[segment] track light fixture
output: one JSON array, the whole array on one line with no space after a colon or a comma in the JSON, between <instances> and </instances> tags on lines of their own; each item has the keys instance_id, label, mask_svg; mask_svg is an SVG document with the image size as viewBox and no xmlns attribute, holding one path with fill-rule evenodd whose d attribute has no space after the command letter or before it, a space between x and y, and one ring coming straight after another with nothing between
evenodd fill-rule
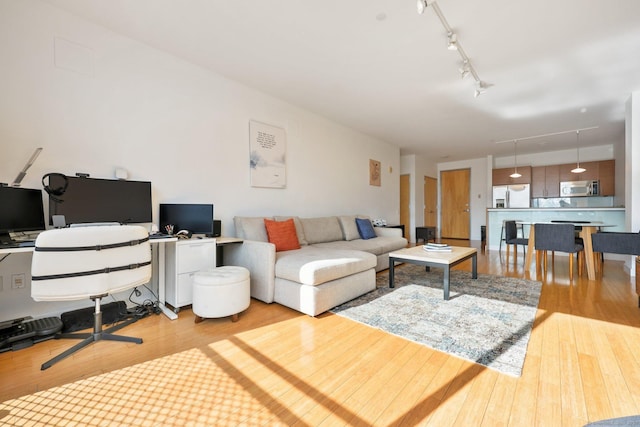
<instances>
[{"instance_id":1,"label":"track light fixture","mask_svg":"<svg viewBox=\"0 0 640 427\"><path fill-rule=\"evenodd\" d=\"M417 10L418 14L423 14L425 9L427 8L428 4L427 0L417 0Z\"/></svg>"},{"instance_id":2,"label":"track light fixture","mask_svg":"<svg viewBox=\"0 0 640 427\"><path fill-rule=\"evenodd\" d=\"M456 50L458 49L457 44L457 35L454 33L450 32L448 35L448 41L447 46L448 50Z\"/></svg>"},{"instance_id":3,"label":"track light fixture","mask_svg":"<svg viewBox=\"0 0 640 427\"><path fill-rule=\"evenodd\" d=\"M461 68L459 68L459 71L461 75L462 80L463 79L468 76L470 72L469 67L468 61L466 60L464 60Z\"/></svg>"},{"instance_id":4,"label":"track light fixture","mask_svg":"<svg viewBox=\"0 0 640 427\"><path fill-rule=\"evenodd\" d=\"M509 176L512 178L519 178L522 176L519 172L518 174L517 165L517 140L514 140L514 163L515 167L514 168L514 172Z\"/></svg>"},{"instance_id":5,"label":"track light fixture","mask_svg":"<svg viewBox=\"0 0 640 427\"><path fill-rule=\"evenodd\" d=\"M577 163L576 168L572 169L571 172L574 173L582 173L586 171L586 169L581 167L580 165L579 158L579 136L580 130L576 130L576 134L577 154Z\"/></svg>"},{"instance_id":6,"label":"track light fixture","mask_svg":"<svg viewBox=\"0 0 640 427\"><path fill-rule=\"evenodd\" d=\"M474 97L476 97L476 98L482 94L484 94L489 86L488 84L482 81L478 80L477 82L476 80L476 88L474 93Z\"/></svg>"},{"instance_id":7,"label":"track light fixture","mask_svg":"<svg viewBox=\"0 0 640 427\"><path fill-rule=\"evenodd\" d=\"M486 91L486 89L492 85L481 80L470 61L466 53L462 47L456 34L450 26L447 21L435 0L417 0L417 10L418 14L423 14L425 9L430 5L438 17L446 31L447 32L448 42L447 46L449 50L457 50L463 61L463 68L459 69L462 78L466 77L469 73L473 77L476 83L476 88L474 93L474 97L477 97Z\"/></svg>"}]
</instances>

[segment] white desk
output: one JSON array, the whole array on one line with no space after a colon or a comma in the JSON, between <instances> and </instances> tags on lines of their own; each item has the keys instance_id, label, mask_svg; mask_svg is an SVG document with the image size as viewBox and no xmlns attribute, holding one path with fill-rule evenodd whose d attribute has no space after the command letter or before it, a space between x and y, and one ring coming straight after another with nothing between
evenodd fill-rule
<instances>
[{"instance_id":1,"label":"white desk","mask_svg":"<svg viewBox=\"0 0 640 427\"><path fill-rule=\"evenodd\" d=\"M150 244L157 247L158 259L157 267L158 289L158 301L159 307L166 316L173 320L177 318L177 314L165 306L166 290L165 252L167 243L175 243L179 239L175 237L164 237L162 238L154 238L149 240ZM34 251L34 246L29 247L22 247L4 248L0 249L0 256L5 255L21 253L30 253ZM235 237L215 237L216 245L220 246L235 243L242 243L243 240Z\"/></svg>"}]
</instances>

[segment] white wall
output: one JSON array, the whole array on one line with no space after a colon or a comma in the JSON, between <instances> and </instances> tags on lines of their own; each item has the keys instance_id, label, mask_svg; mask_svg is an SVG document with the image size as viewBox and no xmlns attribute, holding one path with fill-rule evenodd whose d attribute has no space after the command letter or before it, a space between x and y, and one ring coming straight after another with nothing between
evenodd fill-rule
<instances>
[{"instance_id":1,"label":"white wall","mask_svg":"<svg viewBox=\"0 0 640 427\"><path fill-rule=\"evenodd\" d=\"M88 173L93 177L112 178L116 166L128 169L130 179L152 181L155 222L159 202L214 203L215 217L222 221L223 235L234 235L232 216L289 214L308 216L360 213L397 222L399 218L399 149L393 145L362 134L310 112L83 20L47 4L34 0L9 0L0 2L0 27L4 36L0 38L0 182L12 182L36 147L45 148L22 183L22 187L41 188L41 177L47 172ZM249 180L249 120L256 120L284 128L287 134L287 189L251 188ZM14 290L7 285L13 272L29 272L29 255L13 255L0 263L0 276L5 281L0 296L0 321L27 313L37 315L43 305L30 301L28 289ZM382 162L382 187L369 186L369 158Z\"/></svg>"},{"instance_id":2,"label":"white wall","mask_svg":"<svg viewBox=\"0 0 640 427\"><path fill-rule=\"evenodd\" d=\"M626 153L625 160L625 183L626 189L625 193L626 205L626 225L628 231L636 231L640 230L640 91L631 94L626 104L625 133L625 149ZM629 269L632 276L639 274L635 268L635 263L631 257L626 261L626 267Z\"/></svg>"},{"instance_id":3,"label":"white wall","mask_svg":"<svg viewBox=\"0 0 640 427\"><path fill-rule=\"evenodd\" d=\"M438 179L437 164L424 156L408 155L401 156L400 169L400 174L406 174L410 175L410 223L405 235L411 242L415 242L415 227L424 225L424 177L427 176Z\"/></svg>"}]
</instances>

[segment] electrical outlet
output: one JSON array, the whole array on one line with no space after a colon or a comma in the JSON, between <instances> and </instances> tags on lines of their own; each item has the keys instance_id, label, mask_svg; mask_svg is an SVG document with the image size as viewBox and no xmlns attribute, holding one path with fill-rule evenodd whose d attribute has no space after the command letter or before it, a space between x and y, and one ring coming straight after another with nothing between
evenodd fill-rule
<instances>
[{"instance_id":1,"label":"electrical outlet","mask_svg":"<svg viewBox=\"0 0 640 427\"><path fill-rule=\"evenodd\" d=\"M12 287L13 289L24 288L25 286L25 275L26 274L22 273L20 274L16 274L12 275Z\"/></svg>"}]
</instances>

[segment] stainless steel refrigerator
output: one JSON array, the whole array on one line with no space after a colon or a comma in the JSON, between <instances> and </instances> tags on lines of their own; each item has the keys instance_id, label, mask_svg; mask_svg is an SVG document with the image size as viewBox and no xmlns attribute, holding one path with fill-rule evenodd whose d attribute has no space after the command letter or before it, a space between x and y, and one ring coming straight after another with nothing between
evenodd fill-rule
<instances>
[{"instance_id":1,"label":"stainless steel refrigerator","mask_svg":"<svg viewBox=\"0 0 640 427\"><path fill-rule=\"evenodd\" d=\"M530 184L518 184L516 185L493 186L493 208L526 208L530 207Z\"/></svg>"}]
</instances>

